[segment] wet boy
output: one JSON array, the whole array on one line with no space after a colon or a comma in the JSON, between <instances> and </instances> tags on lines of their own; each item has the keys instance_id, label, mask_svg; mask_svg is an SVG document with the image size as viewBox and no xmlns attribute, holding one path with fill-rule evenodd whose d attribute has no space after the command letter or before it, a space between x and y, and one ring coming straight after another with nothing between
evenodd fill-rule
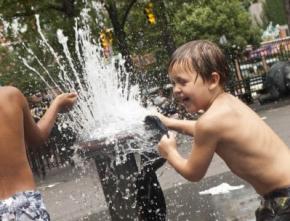
<instances>
[{"instance_id":1,"label":"wet boy","mask_svg":"<svg viewBox=\"0 0 290 221\"><path fill-rule=\"evenodd\" d=\"M198 181L203 178L213 157L216 152L234 173L251 184L257 192L263 197L260 208L256 211L257 220L290 220L290 153L287 146L259 116L240 100L226 92L224 86L229 74L229 70L224 55L216 45L208 41L199 40L187 43L178 48L172 56L169 67L169 76L173 84L173 92L175 96L188 112L193 113L201 110L205 113L196 121L176 120L160 115L161 121L169 128L190 135L194 137L192 150L187 159L183 158L176 149L176 142L174 136L163 136L159 144L159 150L161 154L182 176L191 181Z\"/></svg>"},{"instance_id":2,"label":"wet boy","mask_svg":"<svg viewBox=\"0 0 290 221\"><path fill-rule=\"evenodd\" d=\"M48 109L43 117L36 124L31 115L27 101L21 92L17 89L13 87L0 87L0 176L0 220L32 220L45 221L49 220L49 216L44 206L40 193L35 190L35 184L31 170L27 159L26 150L26 146L35 148L47 140L56 119L58 112L69 110L76 101L77 97L75 93L65 93L57 96Z\"/></svg>"}]
</instances>

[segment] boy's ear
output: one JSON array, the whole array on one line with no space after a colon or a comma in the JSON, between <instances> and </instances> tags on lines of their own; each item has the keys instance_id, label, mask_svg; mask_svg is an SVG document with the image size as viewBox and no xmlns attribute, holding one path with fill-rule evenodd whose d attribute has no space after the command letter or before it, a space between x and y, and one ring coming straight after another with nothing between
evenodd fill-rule
<instances>
[{"instance_id":1,"label":"boy's ear","mask_svg":"<svg viewBox=\"0 0 290 221\"><path fill-rule=\"evenodd\" d=\"M211 90L217 87L218 85L219 87L220 79L220 75L216 72L212 72L211 77L209 83L209 89Z\"/></svg>"}]
</instances>

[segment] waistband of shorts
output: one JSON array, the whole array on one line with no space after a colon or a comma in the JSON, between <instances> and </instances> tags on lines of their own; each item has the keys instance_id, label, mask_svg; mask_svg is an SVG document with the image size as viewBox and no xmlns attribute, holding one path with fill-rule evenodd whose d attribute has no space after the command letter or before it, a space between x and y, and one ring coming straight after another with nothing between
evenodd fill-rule
<instances>
[{"instance_id":1,"label":"waistband of shorts","mask_svg":"<svg viewBox=\"0 0 290 221\"><path fill-rule=\"evenodd\" d=\"M0 200L0 214L4 213L5 212L17 210L17 208L20 208L29 204L30 203L30 199L31 197L41 199L41 195L39 191L35 191L31 190L32 191L28 191L18 192L16 193L10 197L6 199L2 200Z\"/></svg>"},{"instance_id":2,"label":"waistband of shorts","mask_svg":"<svg viewBox=\"0 0 290 221\"><path fill-rule=\"evenodd\" d=\"M268 199L272 199L282 197L290 197L290 186L288 187L287 187L279 189L274 190L269 193L266 194L262 197L267 200Z\"/></svg>"},{"instance_id":3,"label":"waistband of shorts","mask_svg":"<svg viewBox=\"0 0 290 221\"><path fill-rule=\"evenodd\" d=\"M39 191L29 190L28 191L18 192L14 194L8 198L1 200L0 201L0 205L2 204L6 204L10 202L12 201L10 200L16 200L20 198L23 200L24 199L26 199L32 196L34 197L35 196L40 196L41 199L41 193Z\"/></svg>"},{"instance_id":4,"label":"waistband of shorts","mask_svg":"<svg viewBox=\"0 0 290 221\"><path fill-rule=\"evenodd\" d=\"M28 191L17 192L13 195L10 197L13 197L19 195L26 195L35 194L37 194L35 195L40 194L40 192L36 190L26 190Z\"/></svg>"}]
</instances>

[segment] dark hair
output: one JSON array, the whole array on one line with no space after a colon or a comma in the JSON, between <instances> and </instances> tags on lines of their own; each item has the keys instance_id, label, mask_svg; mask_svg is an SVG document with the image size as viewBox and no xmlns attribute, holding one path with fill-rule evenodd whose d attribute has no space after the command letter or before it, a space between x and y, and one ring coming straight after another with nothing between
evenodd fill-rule
<instances>
[{"instance_id":1,"label":"dark hair","mask_svg":"<svg viewBox=\"0 0 290 221\"><path fill-rule=\"evenodd\" d=\"M173 54L169 63L168 72L171 73L174 69L178 69L180 68L186 71L191 72L196 71L198 75L200 75L204 81L206 80L210 80L211 74L216 71L220 76L220 83L223 87L227 80L229 73L229 68L225 56L220 48L215 44L209 41L205 40L195 40L184 44L177 49Z\"/></svg>"}]
</instances>

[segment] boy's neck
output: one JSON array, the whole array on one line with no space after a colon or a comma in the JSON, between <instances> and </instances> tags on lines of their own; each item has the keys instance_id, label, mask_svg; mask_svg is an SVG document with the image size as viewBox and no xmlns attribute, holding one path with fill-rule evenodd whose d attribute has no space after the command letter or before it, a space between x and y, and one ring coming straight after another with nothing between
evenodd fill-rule
<instances>
[{"instance_id":1,"label":"boy's neck","mask_svg":"<svg viewBox=\"0 0 290 221\"><path fill-rule=\"evenodd\" d=\"M214 92L213 95L210 100L206 109L207 110L208 110L215 100L220 96L226 93L223 88L220 88Z\"/></svg>"}]
</instances>

